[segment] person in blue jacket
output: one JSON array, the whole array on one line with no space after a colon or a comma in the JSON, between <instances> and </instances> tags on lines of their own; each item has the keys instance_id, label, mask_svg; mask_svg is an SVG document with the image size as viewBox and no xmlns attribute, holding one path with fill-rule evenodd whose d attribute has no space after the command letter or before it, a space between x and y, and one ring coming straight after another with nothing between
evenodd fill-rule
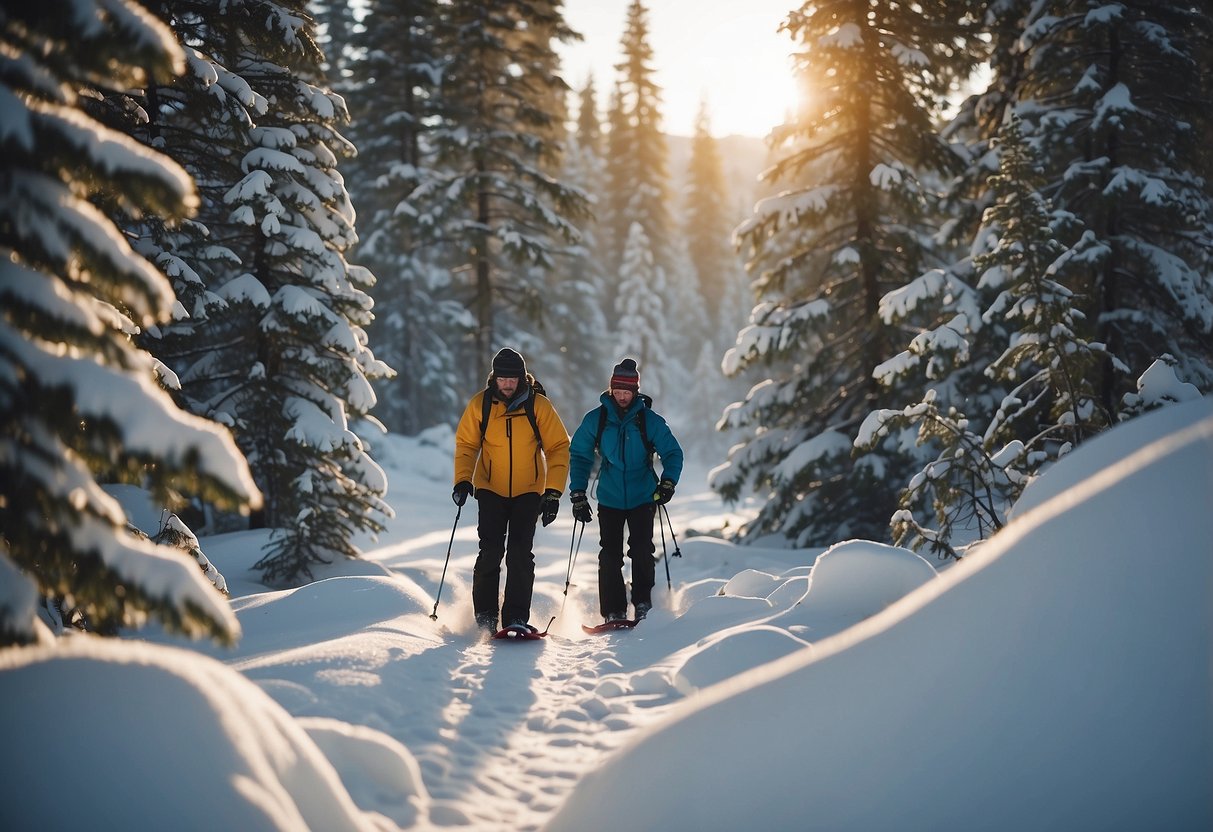
<instances>
[{"instance_id":1,"label":"person in blue jacket","mask_svg":"<svg viewBox=\"0 0 1213 832\"><path fill-rule=\"evenodd\" d=\"M650 611L655 575L654 518L658 507L672 499L683 465L683 451L664 418L650 409L651 400L639 392L639 375L636 360L627 357L614 367L609 387L600 397L601 405L585 414L570 443L570 497L574 519L587 524L593 517L586 491L596 458L600 463L596 494L599 512L600 549L598 570L600 611L606 621L627 619L628 600L623 575L624 533L627 528L627 555L632 563L632 601L637 621ZM660 478L654 469L653 454L660 459L662 469Z\"/></svg>"}]
</instances>

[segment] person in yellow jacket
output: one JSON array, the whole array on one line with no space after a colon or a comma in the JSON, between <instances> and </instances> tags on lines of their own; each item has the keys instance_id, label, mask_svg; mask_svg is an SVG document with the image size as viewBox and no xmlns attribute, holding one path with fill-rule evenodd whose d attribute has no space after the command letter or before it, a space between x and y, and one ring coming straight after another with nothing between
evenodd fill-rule
<instances>
[{"instance_id":1,"label":"person in yellow jacket","mask_svg":"<svg viewBox=\"0 0 1213 832\"><path fill-rule=\"evenodd\" d=\"M485 389L470 399L458 423L455 438L453 501L461 507L473 493L478 503L479 552L474 566L472 596L477 627L496 632L499 614L504 627L519 626L533 630L529 621L535 571L533 541L538 518L547 527L556 517L569 470L569 436L559 415L545 395L538 393L521 354L506 347L495 355ZM500 576L503 557L507 569L504 598L499 607Z\"/></svg>"}]
</instances>

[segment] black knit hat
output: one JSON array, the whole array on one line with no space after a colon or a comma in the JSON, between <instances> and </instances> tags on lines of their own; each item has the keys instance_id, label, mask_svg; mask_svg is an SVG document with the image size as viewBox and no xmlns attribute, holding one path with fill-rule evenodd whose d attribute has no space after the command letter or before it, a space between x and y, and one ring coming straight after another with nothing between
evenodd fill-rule
<instances>
[{"instance_id":1,"label":"black knit hat","mask_svg":"<svg viewBox=\"0 0 1213 832\"><path fill-rule=\"evenodd\" d=\"M525 362L521 354L509 348L502 348L492 360L492 369L493 375L499 378L523 378L527 375Z\"/></svg>"},{"instance_id":2,"label":"black knit hat","mask_svg":"<svg viewBox=\"0 0 1213 832\"><path fill-rule=\"evenodd\" d=\"M630 390L634 392L639 392L639 376L636 361L630 358L625 358L613 368L609 389Z\"/></svg>"}]
</instances>

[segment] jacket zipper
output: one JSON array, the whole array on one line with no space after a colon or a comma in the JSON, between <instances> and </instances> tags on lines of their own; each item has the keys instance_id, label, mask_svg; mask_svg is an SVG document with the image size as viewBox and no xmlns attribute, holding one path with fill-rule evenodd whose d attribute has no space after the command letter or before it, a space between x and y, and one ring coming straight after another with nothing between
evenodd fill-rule
<instances>
[{"instance_id":1,"label":"jacket zipper","mask_svg":"<svg viewBox=\"0 0 1213 832\"><path fill-rule=\"evenodd\" d=\"M621 420L619 431L620 431L620 455L622 464L621 469L621 477L623 488L623 501L625 506L630 505L630 501L628 497L627 478L628 465L626 455L626 441L627 435L626 426L626 422Z\"/></svg>"},{"instance_id":2,"label":"jacket zipper","mask_svg":"<svg viewBox=\"0 0 1213 832\"><path fill-rule=\"evenodd\" d=\"M508 472L508 497L513 498L513 468L514 464L513 457L512 430L512 419L506 414L505 426L507 439L509 461Z\"/></svg>"}]
</instances>

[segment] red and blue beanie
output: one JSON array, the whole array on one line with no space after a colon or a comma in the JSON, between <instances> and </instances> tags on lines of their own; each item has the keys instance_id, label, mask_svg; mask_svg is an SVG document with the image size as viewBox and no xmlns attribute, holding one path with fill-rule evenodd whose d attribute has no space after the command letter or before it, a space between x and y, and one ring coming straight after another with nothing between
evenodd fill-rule
<instances>
[{"instance_id":1,"label":"red and blue beanie","mask_svg":"<svg viewBox=\"0 0 1213 832\"><path fill-rule=\"evenodd\" d=\"M625 358L614 367L610 382L609 389L616 390L629 390L638 393L639 387L639 376L636 361L630 358Z\"/></svg>"}]
</instances>

